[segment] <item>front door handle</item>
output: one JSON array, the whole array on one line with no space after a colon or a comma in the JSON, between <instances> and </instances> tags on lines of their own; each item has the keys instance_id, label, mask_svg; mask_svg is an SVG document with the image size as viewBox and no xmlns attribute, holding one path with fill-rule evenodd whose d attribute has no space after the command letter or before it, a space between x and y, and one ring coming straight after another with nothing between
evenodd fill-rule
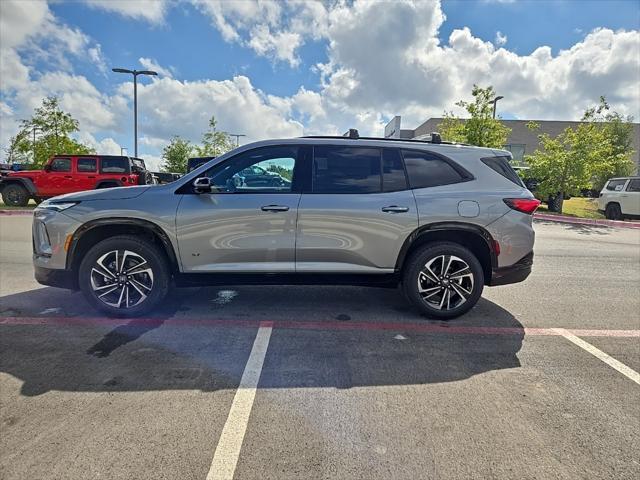
<instances>
[{"instance_id":1,"label":"front door handle","mask_svg":"<svg viewBox=\"0 0 640 480\"><path fill-rule=\"evenodd\" d=\"M69 175L65 175L64 178L68 179L72 179L73 177Z\"/></svg>"},{"instance_id":2,"label":"front door handle","mask_svg":"<svg viewBox=\"0 0 640 480\"><path fill-rule=\"evenodd\" d=\"M384 207L383 206L382 211L388 213L404 213L409 211L409 207L404 207L398 206L392 205L394 206L390 206Z\"/></svg>"},{"instance_id":3,"label":"front door handle","mask_svg":"<svg viewBox=\"0 0 640 480\"><path fill-rule=\"evenodd\" d=\"M289 210L289 206L279 205L267 205L261 207L261 210L267 212L285 212Z\"/></svg>"}]
</instances>

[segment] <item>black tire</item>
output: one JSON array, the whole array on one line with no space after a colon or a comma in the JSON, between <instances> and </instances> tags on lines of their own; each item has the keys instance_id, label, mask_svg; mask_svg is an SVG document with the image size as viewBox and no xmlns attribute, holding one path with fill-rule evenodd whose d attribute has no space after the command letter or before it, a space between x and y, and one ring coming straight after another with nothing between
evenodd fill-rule
<instances>
[{"instance_id":1,"label":"black tire","mask_svg":"<svg viewBox=\"0 0 640 480\"><path fill-rule=\"evenodd\" d=\"M403 288L406 296L418 309L428 317L444 320L455 318L469 311L478 301L482 293L484 285L484 274L481 264L472 252L459 244L447 242L437 242L428 244L413 253L405 264L403 272ZM440 270L436 272L436 283L422 273L431 261L431 266ZM457 278L455 284L449 277L451 273L456 273L455 269L463 268L466 263L466 269ZM442 265L449 256L449 265L450 269L442 275ZM419 285L428 290L426 296L431 300L425 300L419 290ZM452 308L439 309L435 304L447 305L447 295Z\"/></svg>"},{"instance_id":2,"label":"black tire","mask_svg":"<svg viewBox=\"0 0 640 480\"><path fill-rule=\"evenodd\" d=\"M605 212L605 216L607 219L614 220L622 220L623 216L619 204L615 203L609 203L606 207Z\"/></svg>"},{"instance_id":3,"label":"black tire","mask_svg":"<svg viewBox=\"0 0 640 480\"><path fill-rule=\"evenodd\" d=\"M165 254L153 243L139 239L133 236L123 235L109 238L100 242L90 249L84 257L80 265L78 276L79 286L88 302L95 308L110 316L123 317L136 317L149 312L157 306L165 297L168 291L171 277ZM131 275L137 282L135 286L131 280L124 280L121 275L113 275L113 278L97 274L94 267L103 271L97 264L98 260L106 255L102 263L108 267L114 263L113 251L120 253L117 262L141 258L145 261L152 273L134 273L143 270L133 266ZM98 295L111 289L108 284L114 285L119 281L126 281L126 286L108 294L102 300ZM119 292L125 292L124 287L129 295L126 300L133 304L129 306L121 307L110 305L104 302L115 303L117 296L119 305L124 299L124 294ZM121 272L127 267L123 266L117 267L113 270ZM141 298L140 291L146 292L146 298ZM133 303L139 298L143 299L137 305ZM126 250L132 254L123 255ZM144 285L151 288L144 289ZM94 288L101 289L96 292Z\"/></svg>"},{"instance_id":4,"label":"black tire","mask_svg":"<svg viewBox=\"0 0 640 480\"><path fill-rule=\"evenodd\" d=\"M3 201L6 206L17 207L22 207L27 206L30 198L27 190L23 186L13 183L15 184L10 184L4 187L2 191L2 195Z\"/></svg>"}]
</instances>

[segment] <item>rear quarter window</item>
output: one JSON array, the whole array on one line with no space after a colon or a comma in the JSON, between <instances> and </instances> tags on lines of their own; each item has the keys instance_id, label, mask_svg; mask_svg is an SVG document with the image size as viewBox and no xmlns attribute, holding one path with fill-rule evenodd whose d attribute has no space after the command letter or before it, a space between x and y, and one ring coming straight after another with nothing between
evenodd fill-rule
<instances>
[{"instance_id":1,"label":"rear quarter window","mask_svg":"<svg viewBox=\"0 0 640 480\"><path fill-rule=\"evenodd\" d=\"M606 186L606 190L611 191L622 191L626 182L627 182L627 179L619 179L615 180L611 180L608 182Z\"/></svg>"},{"instance_id":2,"label":"rear quarter window","mask_svg":"<svg viewBox=\"0 0 640 480\"><path fill-rule=\"evenodd\" d=\"M118 174L125 173L129 173L129 162L127 158L101 158L100 163L100 173L113 173Z\"/></svg>"},{"instance_id":3,"label":"rear quarter window","mask_svg":"<svg viewBox=\"0 0 640 480\"><path fill-rule=\"evenodd\" d=\"M481 161L490 168L515 184L519 186L524 187L525 186L515 170L511 166L509 161L509 157L498 156L494 157L481 158Z\"/></svg>"}]
</instances>

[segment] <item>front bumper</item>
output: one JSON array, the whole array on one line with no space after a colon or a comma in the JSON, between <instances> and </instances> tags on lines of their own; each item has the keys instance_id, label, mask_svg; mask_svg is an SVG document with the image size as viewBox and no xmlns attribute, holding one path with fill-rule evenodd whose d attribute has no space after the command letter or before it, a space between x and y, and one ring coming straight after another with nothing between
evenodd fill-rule
<instances>
[{"instance_id":1,"label":"front bumper","mask_svg":"<svg viewBox=\"0 0 640 480\"><path fill-rule=\"evenodd\" d=\"M530 275L532 268L534 254L533 251L512 265L504 267L492 269L492 275L491 280L488 285L493 286L503 285L521 282L525 280Z\"/></svg>"},{"instance_id":2,"label":"front bumper","mask_svg":"<svg viewBox=\"0 0 640 480\"><path fill-rule=\"evenodd\" d=\"M71 270L59 269L53 269L37 266L35 266L35 280L39 283L43 285L74 290L78 290L77 278Z\"/></svg>"}]
</instances>

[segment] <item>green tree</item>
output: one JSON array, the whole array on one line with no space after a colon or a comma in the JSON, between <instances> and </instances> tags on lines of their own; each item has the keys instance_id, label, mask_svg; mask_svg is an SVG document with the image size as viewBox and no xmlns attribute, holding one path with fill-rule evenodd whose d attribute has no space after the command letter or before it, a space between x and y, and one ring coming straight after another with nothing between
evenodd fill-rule
<instances>
[{"instance_id":1,"label":"green tree","mask_svg":"<svg viewBox=\"0 0 640 480\"><path fill-rule=\"evenodd\" d=\"M445 112L443 122L438 125L438 130L444 140L486 147L503 148L507 141L508 136L511 130L501 123L499 119L493 119L493 101L496 95L492 86L485 88L474 85L472 90L473 102L459 101L456 105L466 109L470 118L463 119L456 116L451 112Z\"/></svg>"},{"instance_id":2,"label":"green tree","mask_svg":"<svg viewBox=\"0 0 640 480\"><path fill-rule=\"evenodd\" d=\"M611 151L611 142L603 130L593 123L584 123L574 128L568 127L564 131L554 138L545 133L539 136L542 147L526 158L530 168L527 174L538 181L537 194L548 201L550 210L562 213L563 200L568 196L576 195L583 189L590 188L593 166L598 160L609 155Z\"/></svg>"},{"instance_id":3,"label":"green tree","mask_svg":"<svg viewBox=\"0 0 640 480\"><path fill-rule=\"evenodd\" d=\"M204 133L202 139L202 144L195 147L198 156L202 157L207 156L212 156L216 157L221 155L234 148L235 146L227 133L216 130L217 123L213 115L209 121L209 130Z\"/></svg>"},{"instance_id":4,"label":"green tree","mask_svg":"<svg viewBox=\"0 0 640 480\"><path fill-rule=\"evenodd\" d=\"M632 139L632 132L629 118L624 118L615 112L609 113L609 107L605 99L601 97L600 105L587 109L581 123L575 128L568 127L554 139L547 134L539 135L542 148L537 149L531 156L527 156L526 160L530 167L526 175L538 181L537 194L542 198L547 200L551 211L562 212L563 201L567 196L579 194L582 189L595 189L600 190L609 177L629 175L633 168L631 143ZM528 127L535 130L539 127L534 124Z\"/></svg>"},{"instance_id":5,"label":"green tree","mask_svg":"<svg viewBox=\"0 0 640 480\"><path fill-rule=\"evenodd\" d=\"M161 168L164 172L185 173L187 172L187 159L193 155L194 148L190 141L183 139L178 136L174 136L168 145L164 147L162 154L163 162Z\"/></svg>"},{"instance_id":6,"label":"green tree","mask_svg":"<svg viewBox=\"0 0 640 480\"><path fill-rule=\"evenodd\" d=\"M96 153L93 149L72 138L71 135L79 131L79 122L68 113L61 110L59 106L59 101L57 97L48 97L43 99L42 106L37 108L30 119L22 121L20 130L17 135L13 137L7 150L8 156L13 159L30 162L37 166L41 166L52 156L58 154L83 154ZM34 130L36 134L34 142Z\"/></svg>"},{"instance_id":7,"label":"green tree","mask_svg":"<svg viewBox=\"0 0 640 480\"><path fill-rule=\"evenodd\" d=\"M583 122L593 122L598 124L604 131L611 144L611 150L608 155L597 160L593 166L592 173L592 189L601 190L608 179L613 177L630 175L635 168L632 159L633 151L633 117L629 116L625 117L617 112L611 111L605 97L601 95L599 104L595 107L587 109L582 119Z\"/></svg>"}]
</instances>

